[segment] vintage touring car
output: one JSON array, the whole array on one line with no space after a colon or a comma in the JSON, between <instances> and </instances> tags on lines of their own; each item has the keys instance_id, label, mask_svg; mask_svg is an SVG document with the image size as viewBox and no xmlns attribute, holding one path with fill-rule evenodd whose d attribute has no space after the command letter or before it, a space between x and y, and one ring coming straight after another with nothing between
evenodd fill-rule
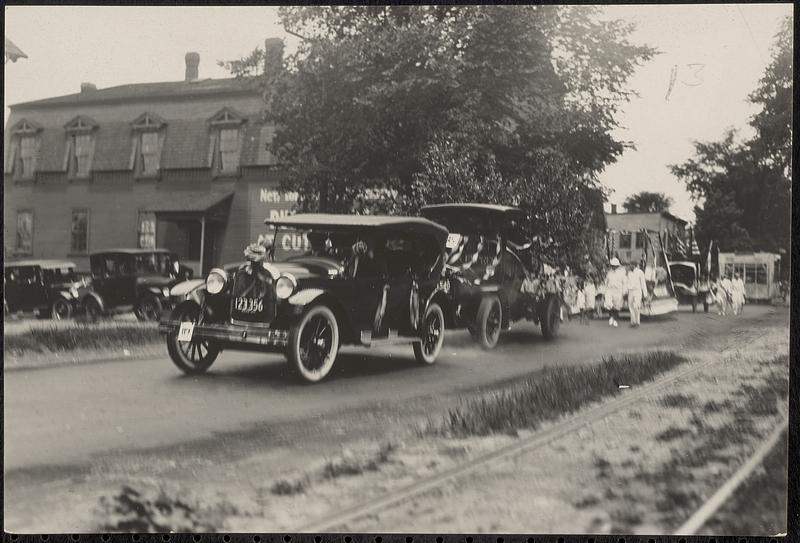
<instances>
[{"instance_id":1,"label":"vintage touring car","mask_svg":"<svg viewBox=\"0 0 800 543\"><path fill-rule=\"evenodd\" d=\"M299 214L266 221L275 232L260 244L251 245L245 252L248 261L232 273L217 268L208 273L203 295L180 303L160 326L172 361L183 371L190 374L206 371L224 349L283 352L298 376L306 382L319 382L330 373L342 344L367 346L389 343L411 343L417 361L432 365L438 356L443 340L445 322L442 307L447 297L441 280L447 229L423 218L318 214ZM297 254L284 259L273 257L285 247L277 241L280 233L281 239L303 240L293 244Z\"/></svg>"},{"instance_id":2,"label":"vintage touring car","mask_svg":"<svg viewBox=\"0 0 800 543\"><path fill-rule=\"evenodd\" d=\"M447 245L447 275L449 288L448 325L457 328L467 328L482 348L491 350L497 343L502 329L509 329L514 321L529 320L539 324L545 338L552 339L557 333L561 320L562 285L554 275L546 275L532 265L532 246L526 213L519 208L499 205L461 203L423 206L421 215L446 227L450 233Z\"/></svg>"},{"instance_id":3,"label":"vintage touring car","mask_svg":"<svg viewBox=\"0 0 800 543\"><path fill-rule=\"evenodd\" d=\"M89 256L92 278L92 291L85 296L82 303L87 316L93 320L103 315L133 310L139 320L158 320L162 311L170 307L170 290L176 283L190 277L192 271L180 264L175 256L165 249L134 249L126 248L100 251L93 253Z\"/></svg>"}]
</instances>

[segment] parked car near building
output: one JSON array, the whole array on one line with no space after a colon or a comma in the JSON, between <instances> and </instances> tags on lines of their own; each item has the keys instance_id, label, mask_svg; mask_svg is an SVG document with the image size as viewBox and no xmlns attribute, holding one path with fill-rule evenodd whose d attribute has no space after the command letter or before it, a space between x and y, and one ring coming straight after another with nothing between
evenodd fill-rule
<instances>
[{"instance_id":1,"label":"parked car near building","mask_svg":"<svg viewBox=\"0 0 800 543\"><path fill-rule=\"evenodd\" d=\"M417 360L424 364L434 364L442 346L445 323L442 305L447 300L442 281L445 242L448 234L446 228L422 218L317 214L298 214L266 221L274 230L269 252L258 244L248 247L248 262L232 272L216 268L207 275L203 296L180 303L160 326L172 361L183 371L190 374L206 371L223 349L283 352L298 376L306 382L317 382L329 375L341 344L371 346L389 343L411 343ZM304 251L281 262L271 261L280 231L282 238L289 235Z\"/></svg>"},{"instance_id":2,"label":"parked car near building","mask_svg":"<svg viewBox=\"0 0 800 543\"><path fill-rule=\"evenodd\" d=\"M448 324L457 328L466 327L482 348L491 350L497 343L502 329L508 330L514 321L529 320L540 325L544 337L551 339L556 336L561 320L561 285L557 277L540 275L539 270L532 269L530 256L531 244L526 226L528 218L523 210L513 207L483 204L464 203L425 206L421 211L423 216L445 226L450 232L447 245L447 270L450 302L447 307Z\"/></svg>"},{"instance_id":3,"label":"parked car near building","mask_svg":"<svg viewBox=\"0 0 800 543\"><path fill-rule=\"evenodd\" d=\"M170 288L178 282L191 278L192 271L181 265L171 252L161 249L113 249L90 254L90 262L92 278L92 289L83 299L83 307L90 318L95 319L102 315L133 310L139 320L158 320L163 310L170 307Z\"/></svg>"},{"instance_id":4,"label":"parked car near building","mask_svg":"<svg viewBox=\"0 0 800 543\"><path fill-rule=\"evenodd\" d=\"M81 309L81 301L89 290L89 282L76 273L74 262L59 260L26 260L4 264L4 309L6 314L25 313L31 312L41 318L50 317L58 320L70 317Z\"/></svg>"}]
</instances>

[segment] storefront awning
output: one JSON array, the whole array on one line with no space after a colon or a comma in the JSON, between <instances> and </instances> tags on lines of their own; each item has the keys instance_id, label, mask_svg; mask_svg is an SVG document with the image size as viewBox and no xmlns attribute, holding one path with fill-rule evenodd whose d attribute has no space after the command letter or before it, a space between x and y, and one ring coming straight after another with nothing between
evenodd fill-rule
<instances>
[{"instance_id":1,"label":"storefront awning","mask_svg":"<svg viewBox=\"0 0 800 543\"><path fill-rule=\"evenodd\" d=\"M227 216L230 202L234 192L197 194L187 194L179 192L171 192L163 195L156 201L141 210L154 213L165 218L167 215L174 216L192 217L225 220Z\"/></svg>"}]
</instances>

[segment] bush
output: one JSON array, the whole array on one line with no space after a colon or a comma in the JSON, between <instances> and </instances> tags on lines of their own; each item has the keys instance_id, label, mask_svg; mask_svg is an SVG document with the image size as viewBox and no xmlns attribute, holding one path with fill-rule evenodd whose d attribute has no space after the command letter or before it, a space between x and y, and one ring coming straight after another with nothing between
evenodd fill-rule
<instances>
[{"instance_id":1,"label":"bush","mask_svg":"<svg viewBox=\"0 0 800 543\"><path fill-rule=\"evenodd\" d=\"M7 335L4 339L5 352L17 356L32 353L67 352L82 349L92 349L99 350L128 348L161 341L156 324L122 323L113 325L81 324L76 324L70 327L59 327L35 328L20 334Z\"/></svg>"},{"instance_id":2,"label":"bush","mask_svg":"<svg viewBox=\"0 0 800 543\"><path fill-rule=\"evenodd\" d=\"M450 410L441 424L431 424L427 429L428 433L459 436L486 435L493 433L507 433L520 428L536 428L540 423L577 410L590 402L618 393L620 385L638 385L686 361L679 355L668 350L647 353L604 358L599 364L586 367L546 369L534 374L521 383L484 396L464 401L461 406Z\"/></svg>"}]
</instances>

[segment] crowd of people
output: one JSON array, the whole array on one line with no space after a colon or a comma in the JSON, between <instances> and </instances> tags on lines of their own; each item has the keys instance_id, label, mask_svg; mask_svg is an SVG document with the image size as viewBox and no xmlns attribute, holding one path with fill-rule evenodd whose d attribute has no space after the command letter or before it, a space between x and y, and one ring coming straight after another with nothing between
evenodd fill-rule
<instances>
[{"instance_id":1,"label":"crowd of people","mask_svg":"<svg viewBox=\"0 0 800 543\"><path fill-rule=\"evenodd\" d=\"M718 309L718 314L723 316L727 314L729 310L735 315L741 314L744 305L746 301L745 288L744 282L738 273L734 273L732 280L730 274L725 274L720 277L712 287L712 289Z\"/></svg>"}]
</instances>

